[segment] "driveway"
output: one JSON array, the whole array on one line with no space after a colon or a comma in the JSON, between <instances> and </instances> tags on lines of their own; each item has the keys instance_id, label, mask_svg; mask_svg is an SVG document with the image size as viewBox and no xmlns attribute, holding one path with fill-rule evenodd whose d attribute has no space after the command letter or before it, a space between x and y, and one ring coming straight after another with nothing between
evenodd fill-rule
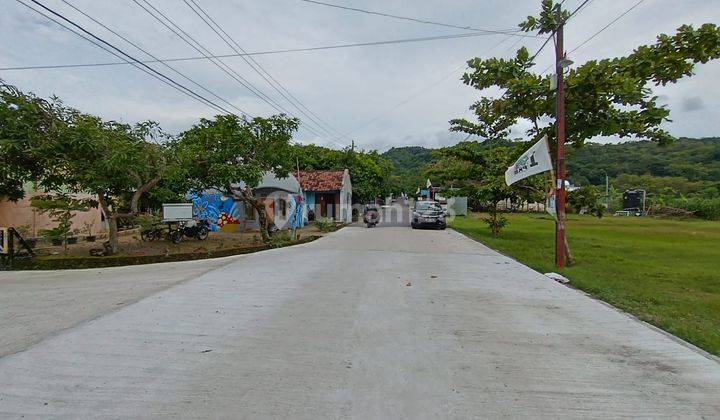
<instances>
[{"instance_id":1,"label":"driveway","mask_svg":"<svg viewBox=\"0 0 720 420\"><path fill-rule=\"evenodd\" d=\"M717 360L581 293L561 285L453 231L418 231L407 228L368 229L346 228L309 244L241 256L232 262L80 324L49 335L24 350L0 358L0 418L96 418L358 418L495 418L499 417L564 418L720 418L720 364Z\"/></svg>"}]
</instances>

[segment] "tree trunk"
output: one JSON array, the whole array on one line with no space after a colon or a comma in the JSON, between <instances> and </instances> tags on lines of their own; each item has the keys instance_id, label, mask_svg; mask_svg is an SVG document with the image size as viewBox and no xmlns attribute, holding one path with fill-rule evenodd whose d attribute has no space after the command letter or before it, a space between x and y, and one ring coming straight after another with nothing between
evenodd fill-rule
<instances>
[{"instance_id":1,"label":"tree trunk","mask_svg":"<svg viewBox=\"0 0 720 420\"><path fill-rule=\"evenodd\" d=\"M139 213L138 204L140 199L142 195L150 190L160 181L162 176L158 174L155 178L144 184L138 183L138 187L132 196L130 206L132 215L135 215Z\"/></svg>"},{"instance_id":2,"label":"tree trunk","mask_svg":"<svg viewBox=\"0 0 720 420\"><path fill-rule=\"evenodd\" d=\"M118 253L118 238L117 219L117 215L111 213L109 206L103 193L98 193L98 202L108 222L109 231L108 234L108 247L106 248L107 252L111 255Z\"/></svg>"},{"instance_id":3,"label":"tree trunk","mask_svg":"<svg viewBox=\"0 0 720 420\"><path fill-rule=\"evenodd\" d=\"M264 203L259 199L255 198L251 188L247 187L243 190L239 190L241 196L238 196L232 187L228 186L228 191L230 191L234 197L242 199L246 205L249 205L257 211L258 215L259 228L263 242L267 244L270 240L270 233L268 227L269 224Z\"/></svg>"},{"instance_id":4,"label":"tree trunk","mask_svg":"<svg viewBox=\"0 0 720 420\"><path fill-rule=\"evenodd\" d=\"M119 245L118 242L118 236L117 219L115 215L107 217L109 228L108 243L109 245L107 249L109 254L112 255L117 254Z\"/></svg>"},{"instance_id":5,"label":"tree trunk","mask_svg":"<svg viewBox=\"0 0 720 420\"><path fill-rule=\"evenodd\" d=\"M268 243L270 240L270 235L268 227L268 223L266 210L264 205L257 205L257 203L250 204L255 208L258 213L259 224L261 236L264 243Z\"/></svg>"}]
</instances>

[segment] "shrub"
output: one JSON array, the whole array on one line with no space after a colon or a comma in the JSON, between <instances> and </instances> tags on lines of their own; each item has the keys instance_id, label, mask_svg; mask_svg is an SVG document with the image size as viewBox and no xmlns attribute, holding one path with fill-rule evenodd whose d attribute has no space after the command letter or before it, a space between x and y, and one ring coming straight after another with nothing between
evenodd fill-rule
<instances>
[{"instance_id":1,"label":"shrub","mask_svg":"<svg viewBox=\"0 0 720 420\"><path fill-rule=\"evenodd\" d=\"M508 219L501 213L491 210L488 217L483 219L490 229L493 235L499 236L501 229L508 225L509 223Z\"/></svg>"},{"instance_id":2,"label":"shrub","mask_svg":"<svg viewBox=\"0 0 720 420\"><path fill-rule=\"evenodd\" d=\"M141 230L146 230L150 229L160 222L162 218L158 215L155 215L151 213L145 213L139 215L135 217L135 222L140 226Z\"/></svg>"},{"instance_id":3,"label":"shrub","mask_svg":"<svg viewBox=\"0 0 720 420\"><path fill-rule=\"evenodd\" d=\"M565 209L572 210L576 213L580 213L583 209L590 212L596 213L599 206L599 201L600 195L596 187L591 185L586 185L568 193L567 198L567 205Z\"/></svg>"},{"instance_id":4,"label":"shrub","mask_svg":"<svg viewBox=\"0 0 720 420\"><path fill-rule=\"evenodd\" d=\"M335 226L331 220L326 218L319 218L314 221L315 226L322 232L328 232L333 231Z\"/></svg>"},{"instance_id":5,"label":"shrub","mask_svg":"<svg viewBox=\"0 0 720 420\"><path fill-rule=\"evenodd\" d=\"M272 247L281 247L286 246L292 244L293 240L291 236L290 231L286 230L275 231L270 237L269 240L268 245Z\"/></svg>"},{"instance_id":6,"label":"shrub","mask_svg":"<svg viewBox=\"0 0 720 420\"><path fill-rule=\"evenodd\" d=\"M701 198L691 198L684 201L684 205L681 207L693 212L697 216L709 220L720 220L720 198L707 199Z\"/></svg>"}]
</instances>

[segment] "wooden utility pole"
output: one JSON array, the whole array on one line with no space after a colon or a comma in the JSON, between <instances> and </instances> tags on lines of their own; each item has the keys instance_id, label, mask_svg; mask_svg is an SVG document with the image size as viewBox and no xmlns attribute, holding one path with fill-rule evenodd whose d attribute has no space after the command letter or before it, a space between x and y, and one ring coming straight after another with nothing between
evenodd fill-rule
<instances>
[{"instance_id":1,"label":"wooden utility pole","mask_svg":"<svg viewBox=\"0 0 720 420\"><path fill-rule=\"evenodd\" d=\"M565 169L564 154L565 132L565 109L564 86L564 67L562 61L564 58L563 36L564 22L562 19L561 7L557 7L557 12L558 26L556 32L556 70L557 84L556 107L556 136L557 140L556 151L556 210L557 214L556 227L556 250L555 263L558 268L563 268L566 262L565 213L566 192L565 187Z\"/></svg>"}]
</instances>

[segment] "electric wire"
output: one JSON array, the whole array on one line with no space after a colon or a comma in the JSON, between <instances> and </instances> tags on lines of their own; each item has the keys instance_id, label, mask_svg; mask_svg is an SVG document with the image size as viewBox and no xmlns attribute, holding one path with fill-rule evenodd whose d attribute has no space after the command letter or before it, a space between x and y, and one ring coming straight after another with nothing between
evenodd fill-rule
<instances>
[{"instance_id":1,"label":"electric wire","mask_svg":"<svg viewBox=\"0 0 720 420\"><path fill-rule=\"evenodd\" d=\"M259 63L253 57L240 56L243 60L273 88L276 92L293 106L304 116L315 124L316 128L318 128L330 137L337 136L331 131L334 129L325 127L311 111L304 111L308 108L290 92ZM239 44L236 40L229 35L204 9L193 0L182 0L186 5L219 37L236 53L240 54L247 53ZM346 145L330 140L343 147L347 146Z\"/></svg>"},{"instance_id":2,"label":"electric wire","mask_svg":"<svg viewBox=\"0 0 720 420\"><path fill-rule=\"evenodd\" d=\"M146 0L142 0L152 11L146 7L137 0L131 0L140 7L147 13L202 55L207 58L217 67L264 102L279 112L288 115L293 115L275 100L256 87L249 81L228 65L221 59L215 59L211 58L212 52L196 39L184 30L171 19ZM320 133L307 126L302 126L305 130L318 137L323 137Z\"/></svg>"},{"instance_id":3,"label":"electric wire","mask_svg":"<svg viewBox=\"0 0 720 420\"><path fill-rule=\"evenodd\" d=\"M557 30L556 27L551 33L545 40L541 46L536 53L531 56L530 61L534 61L535 59L545 47L548 44L549 40L553 38ZM562 22L563 26L568 21L586 5L593 0L584 0L573 12L572 11L566 20Z\"/></svg>"},{"instance_id":4,"label":"electric wire","mask_svg":"<svg viewBox=\"0 0 720 420\"><path fill-rule=\"evenodd\" d=\"M455 74L467 65L467 61L463 61L463 63L457 67L454 68L439 79L432 83L423 87L408 97L397 103L395 105L351 130L343 134L340 138L344 138L370 125L375 122L380 120L384 117L410 102L417 97L440 84ZM507 36L490 48L480 53L479 56L483 56L488 54L513 37ZM515 42L508 47L503 53L507 52L523 39L519 37Z\"/></svg>"},{"instance_id":5,"label":"electric wire","mask_svg":"<svg viewBox=\"0 0 720 420\"><path fill-rule=\"evenodd\" d=\"M639 0L639 1L619 15L606 25L575 47L568 53L573 53L585 45L594 38L606 30L629 13L636 8L646 0Z\"/></svg>"},{"instance_id":6,"label":"electric wire","mask_svg":"<svg viewBox=\"0 0 720 420\"><path fill-rule=\"evenodd\" d=\"M136 43L109 27L72 4L66 0L60 0L64 3L71 7L71 8L105 29L147 55L159 63L160 63L177 74L200 88L239 112L243 115L250 117L253 117L251 115L242 109L231 103L227 100L221 97L204 86L168 64L159 59L154 55Z\"/></svg>"},{"instance_id":7,"label":"electric wire","mask_svg":"<svg viewBox=\"0 0 720 420\"><path fill-rule=\"evenodd\" d=\"M16 0L17 2L87 41L120 59L125 61L138 69L177 90L222 113L231 114L233 113L181 84L173 79L150 67L99 37L86 30L86 29L35 0L29 0L53 15L76 28L74 29L57 19L43 12L20 0Z\"/></svg>"},{"instance_id":8,"label":"electric wire","mask_svg":"<svg viewBox=\"0 0 720 420\"><path fill-rule=\"evenodd\" d=\"M141 60L142 63L173 62L207 60L211 58L228 58L244 56L255 56L302 52L306 52L335 49L396 44L433 41L483 36L483 34L471 33L461 34L427 37L357 43L343 44L324 46L289 49L251 52L240 54L235 53L214 55L159 59L147 60ZM72 64L2 67L0 71L33 70L92 67L124 65L130 64L126 61L121 62L84 63Z\"/></svg>"},{"instance_id":9,"label":"electric wire","mask_svg":"<svg viewBox=\"0 0 720 420\"><path fill-rule=\"evenodd\" d=\"M335 8L356 12L402 20L425 24L461 29L476 31L489 34L503 34L521 37L535 37L537 36L526 34L518 34L515 28L495 30L487 29L480 29L469 26L448 24L440 22L423 19L402 16L386 13L351 7L313 0L299 0L303 2Z\"/></svg>"},{"instance_id":10,"label":"electric wire","mask_svg":"<svg viewBox=\"0 0 720 420\"><path fill-rule=\"evenodd\" d=\"M646 0L640 0L616 17L607 24L587 38L567 53L571 54L575 52L581 48L593 39L613 25L645 1ZM549 70L551 69L552 65L551 64L543 70L541 74L545 74Z\"/></svg>"}]
</instances>

